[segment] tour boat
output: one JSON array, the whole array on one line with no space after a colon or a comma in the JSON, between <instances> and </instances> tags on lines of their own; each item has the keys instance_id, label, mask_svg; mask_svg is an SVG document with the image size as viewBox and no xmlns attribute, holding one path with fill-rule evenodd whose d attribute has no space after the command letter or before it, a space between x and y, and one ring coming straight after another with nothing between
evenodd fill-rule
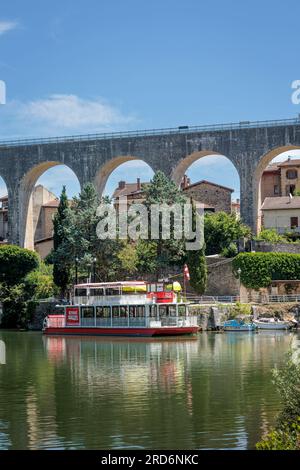
<instances>
[{"instance_id":1,"label":"tour boat","mask_svg":"<svg viewBox=\"0 0 300 470\"><path fill-rule=\"evenodd\" d=\"M78 284L74 286L74 295L69 305L56 306L55 311L45 318L43 333L49 335L93 335L116 336L170 336L192 334L196 333L199 329L196 316L190 315L187 303L182 301L180 284L177 282L172 284L160 283L147 283L143 281L121 281L123 282L92 283Z\"/></svg>"},{"instance_id":2,"label":"tour boat","mask_svg":"<svg viewBox=\"0 0 300 470\"><path fill-rule=\"evenodd\" d=\"M224 322L223 327L224 331L253 331L253 332L257 330L257 326L253 323L247 323L242 320L232 319L234 320L229 320Z\"/></svg>"},{"instance_id":3,"label":"tour boat","mask_svg":"<svg viewBox=\"0 0 300 470\"><path fill-rule=\"evenodd\" d=\"M277 318L272 317L270 318L260 318L256 320L254 320L255 325L260 329L269 330L284 330L291 329L296 324L292 321L286 321L277 319Z\"/></svg>"}]
</instances>

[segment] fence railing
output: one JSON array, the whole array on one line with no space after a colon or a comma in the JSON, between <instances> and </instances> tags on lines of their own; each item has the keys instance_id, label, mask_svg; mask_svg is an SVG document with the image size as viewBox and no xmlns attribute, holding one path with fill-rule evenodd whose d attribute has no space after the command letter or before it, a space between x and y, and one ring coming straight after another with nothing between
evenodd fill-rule
<instances>
[{"instance_id":1,"label":"fence railing","mask_svg":"<svg viewBox=\"0 0 300 470\"><path fill-rule=\"evenodd\" d=\"M244 121L229 123L224 123L196 126L180 126L173 128L167 128L139 130L117 132L88 134L65 136L38 138L23 138L11 140L4 140L0 141L0 147L15 146L30 145L49 144L98 140L127 138L142 137L175 134L191 134L197 132L225 131L230 130L235 130L253 128L258 128L293 125L300 125L300 117L287 119L277 120L253 121Z\"/></svg>"},{"instance_id":2,"label":"fence railing","mask_svg":"<svg viewBox=\"0 0 300 470\"><path fill-rule=\"evenodd\" d=\"M226 303L234 303L240 300L240 296L205 296L187 295L186 298L187 301L193 304L201 304Z\"/></svg>"}]
</instances>

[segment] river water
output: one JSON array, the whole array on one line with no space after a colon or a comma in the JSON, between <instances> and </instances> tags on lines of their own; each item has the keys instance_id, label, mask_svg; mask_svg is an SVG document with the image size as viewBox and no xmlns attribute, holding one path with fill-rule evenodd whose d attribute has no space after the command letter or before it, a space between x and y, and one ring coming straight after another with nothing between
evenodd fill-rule
<instances>
[{"instance_id":1,"label":"river water","mask_svg":"<svg viewBox=\"0 0 300 470\"><path fill-rule=\"evenodd\" d=\"M0 431L0 449L248 449L252 449L263 432L271 426L280 407L280 402L272 382L271 370L276 365L281 366L295 333L278 332L242 333L201 333L195 337L180 339L147 339L72 337L46 337L39 333L0 331Z\"/></svg>"}]
</instances>

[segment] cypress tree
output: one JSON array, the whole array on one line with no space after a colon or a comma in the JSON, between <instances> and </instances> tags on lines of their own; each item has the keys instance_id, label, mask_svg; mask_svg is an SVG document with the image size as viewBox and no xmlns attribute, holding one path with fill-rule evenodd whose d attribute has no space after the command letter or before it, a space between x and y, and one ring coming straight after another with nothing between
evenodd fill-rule
<instances>
[{"instance_id":1,"label":"cypress tree","mask_svg":"<svg viewBox=\"0 0 300 470\"><path fill-rule=\"evenodd\" d=\"M207 268L205 256L205 246L204 242L202 248L199 250L191 250L187 251L187 264L189 269L190 277L190 284L197 294L203 294L205 291L207 283ZM197 213L195 205L191 198L192 208L192 227L194 232L196 229L196 218L200 216Z\"/></svg>"},{"instance_id":2,"label":"cypress tree","mask_svg":"<svg viewBox=\"0 0 300 470\"><path fill-rule=\"evenodd\" d=\"M65 249L68 239L68 230L70 227L71 214L70 210L65 186L63 186L62 192L60 197L60 201L57 213L55 215L53 221L53 241L54 245L53 264L53 276L55 284L61 289L61 295L64 296L66 292L67 288L71 281L72 274L72 261L70 258L70 254Z\"/></svg>"}]
</instances>

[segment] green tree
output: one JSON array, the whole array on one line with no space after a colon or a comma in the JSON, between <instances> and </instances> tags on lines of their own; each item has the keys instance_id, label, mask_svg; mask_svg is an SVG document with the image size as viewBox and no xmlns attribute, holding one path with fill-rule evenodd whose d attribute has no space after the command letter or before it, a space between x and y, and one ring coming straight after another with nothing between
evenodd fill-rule
<instances>
[{"instance_id":1,"label":"green tree","mask_svg":"<svg viewBox=\"0 0 300 470\"><path fill-rule=\"evenodd\" d=\"M195 291L199 294L203 294L205 292L207 281L207 268L205 256L205 245L203 244L199 250L187 250L187 264L189 269L190 277L190 284ZM195 205L193 203L192 212L192 229L194 233L196 229L196 220L199 215L197 214Z\"/></svg>"},{"instance_id":2,"label":"green tree","mask_svg":"<svg viewBox=\"0 0 300 470\"><path fill-rule=\"evenodd\" d=\"M206 247L206 254L209 255L218 254L235 242L242 237L250 236L250 228L243 224L240 219L237 218L235 214L228 214L224 212L219 212L215 213L211 213L205 214L204 232Z\"/></svg>"},{"instance_id":3,"label":"green tree","mask_svg":"<svg viewBox=\"0 0 300 470\"><path fill-rule=\"evenodd\" d=\"M25 327L28 320L28 315L29 311L28 307L31 300L30 295L25 286L25 279L28 274L39 267L39 257L35 252L15 246L5 245L0 248L0 301L3 307L3 314L1 326L6 328Z\"/></svg>"},{"instance_id":4,"label":"green tree","mask_svg":"<svg viewBox=\"0 0 300 470\"><path fill-rule=\"evenodd\" d=\"M16 285L22 282L26 275L31 271L37 268L39 264L39 258L37 253L27 249L21 248L17 246L11 245L4 245L0 247L0 282L10 286Z\"/></svg>"},{"instance_id":5,"label":"green tree","mask_svg":"<svg viewBox=\"0 0 300 470\"><path fill-rule=\"evenodd\" d=\"M185 245L183 239L179 240L175 239L174 234L174 229L176 221L174 212L170 220L170 239L166 240L162 239L162 217L160 214L159 225L159 238L156 240L152 240L149 242L151 246L151 251L155 246L156 256L156 269L155 269L157 277L161 276L167 266L176 265L182 265L183 263L185 252ZM150 228L150 209L152 204L165 204L169 206L173 204L179 204L183 205L186 201L186 199L177 187L175 183L168 178L163 172L157 171L150 183L145 189L145 203L149 213L149 230ZM151 234L149 231L149 241Z\"/></svg>"},{"instance_id":6,"label":"green tree","mask_svg":"<svg viewBox=\"0 0 300 470\"><path fill-rule=\"evenodd\" d=\"M53 269L52 265L46 265L42 260L39 267L39 268L29 273L25 278L24 283L26 291L31 299L36 300L49 298L54 296L57 292L57 288L54 283L53 278Z\"/></svg>"},{"instance_id":7,"label":"green tree","mask_svg":"<svg viewBox=\"0 0 300 470\"><path fill-rule=\"evenodd\" d=\"M63 186L58 210L53 219L53 240L54 248L52 256L53 264L53 276L54 282L60 289L62 297L64 296L72 278L72 269L73 261L72 252L69 251L72 233L73 221L72 212L69 206L65 186Z\"/></svg>"}]
</instances>

